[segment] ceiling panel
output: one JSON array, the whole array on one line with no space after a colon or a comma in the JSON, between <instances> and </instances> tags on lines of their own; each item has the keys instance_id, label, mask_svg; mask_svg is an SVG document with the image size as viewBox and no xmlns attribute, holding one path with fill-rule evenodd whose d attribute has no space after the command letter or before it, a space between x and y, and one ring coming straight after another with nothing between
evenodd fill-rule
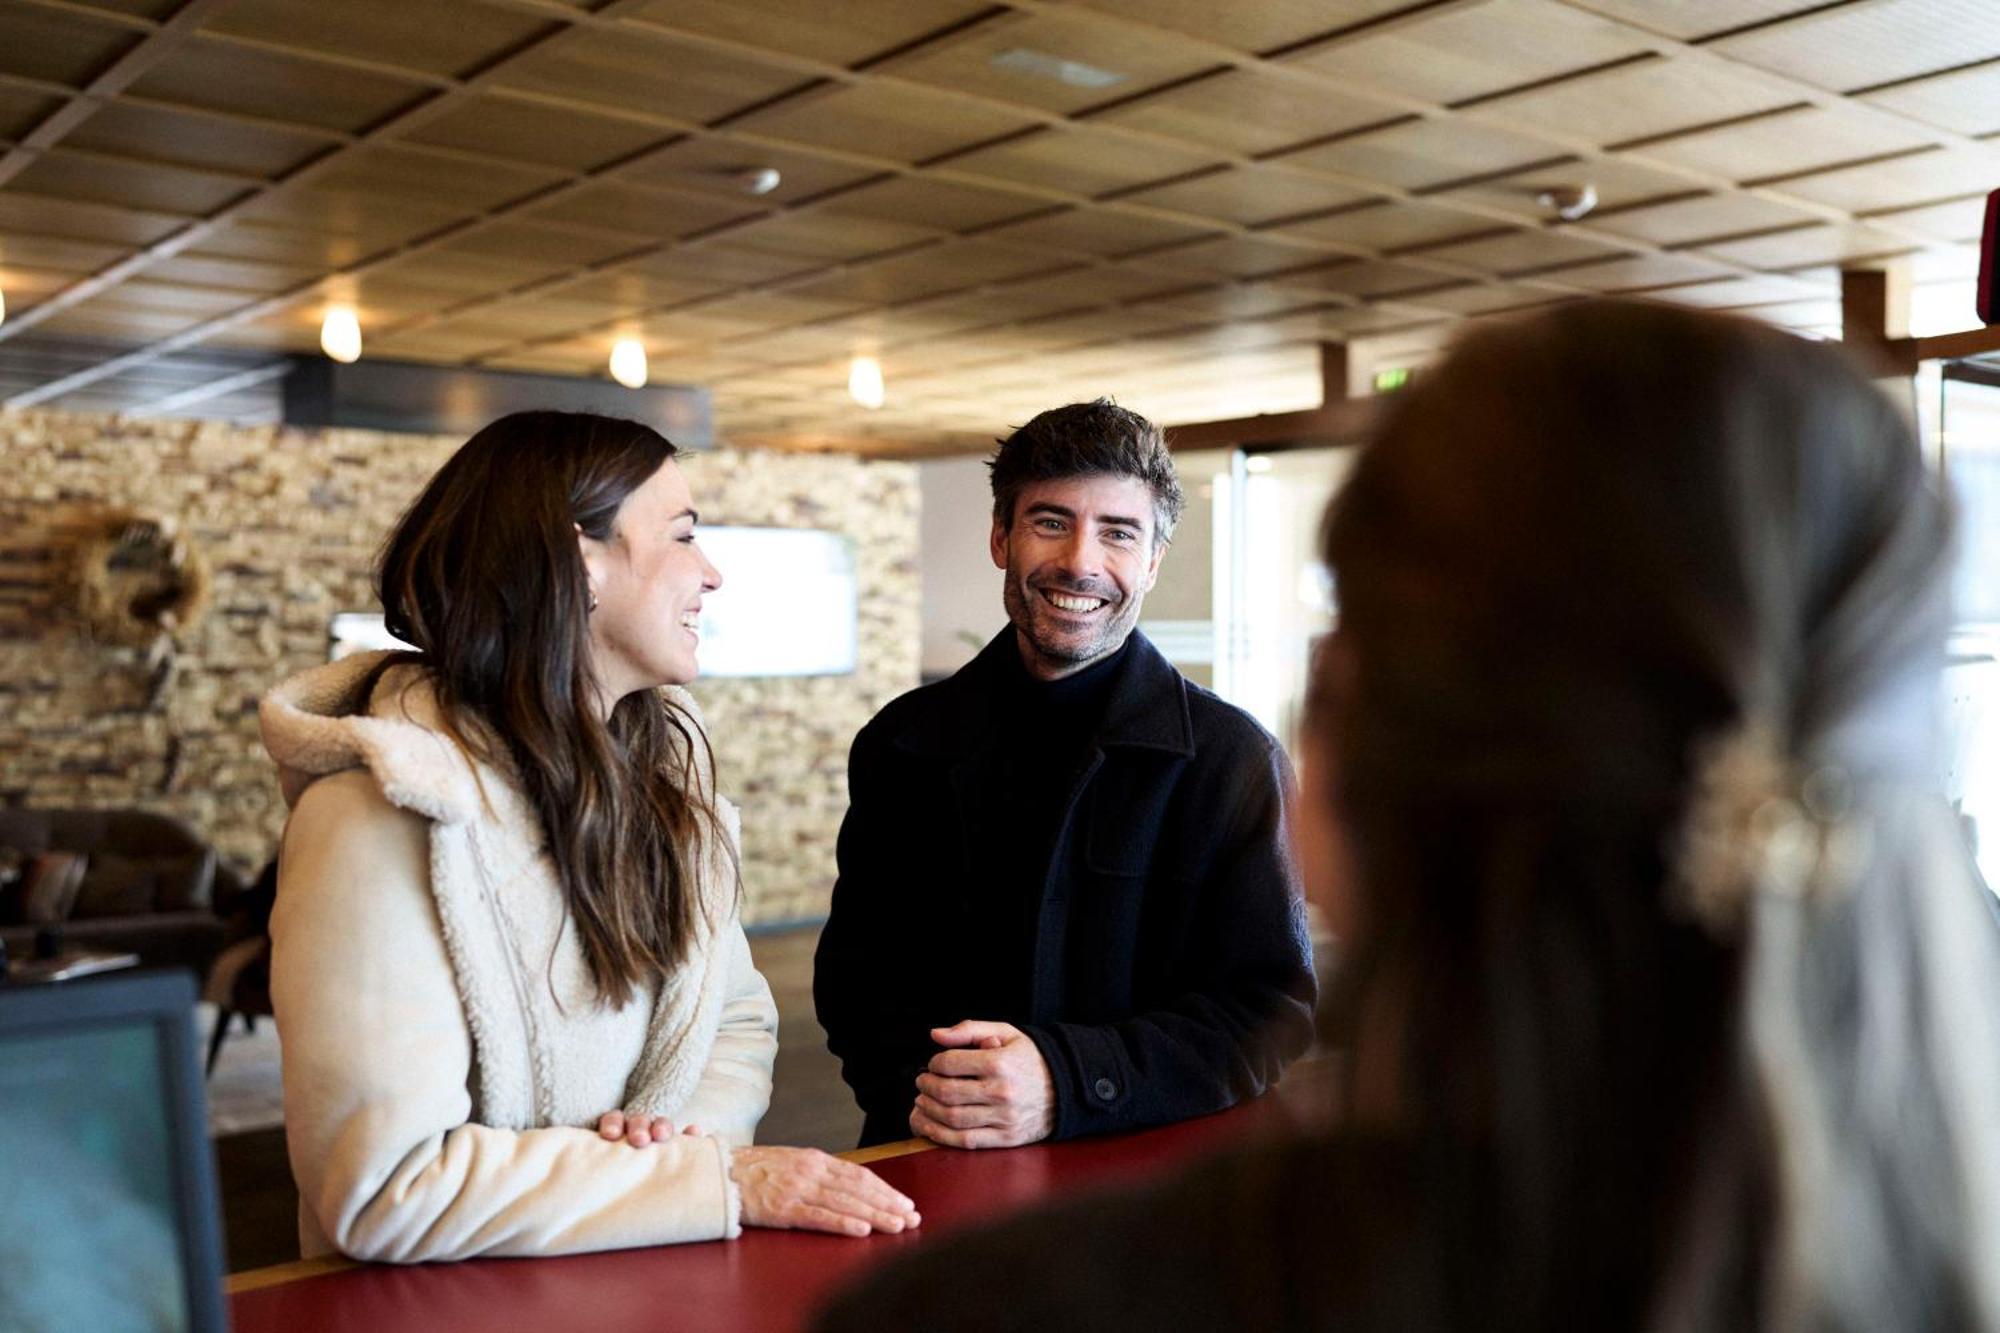
<instances>
[{"instance_id":1,"label":"ceiling panel","mask_svg":"<svg viewBox=\"0 0 2000 1333\"><path fill-rule=\"evenodd\" d=\"M1730 275L1726 265L1687 252L1629 256L1562 269L1557 276L1563 285L1604 292L1627 292L1716 279Z\"/></svg>"},{"instance_id":2,"label":"ceiling panel","mask_svg":"<svg viewBox=\"0 0 2000 1333\"><path fill-rule=\"evenodd\" d=\"M1113 30L1089 17L1050 12L988 25L964 38L896 62L897 77L1067 114L1215 67L1215 58L1171 33L1137 34Z\"/></svg>"},{"instance_id":3,"label":"ceiling panel","mask_svg":"<svg viewBox=\"0 0 2000 1333\"><path fill-rule=\"evenodd\" d=\"M889 221L920 217L939 228L956 232L987 227L1050 208L1045 200L1016 191L916 176L899 176L841 193L819 206L827 213Z\"/></svg>"},{"instance_id":4,"label":"ceiling panel","mask_svg":"<svg viewBox=\"0 0 2000 1333\"><path fill-rule=\"evenodd\" d=\"M1639 28L1684 39L1698 39L1770 21L1825 5L1828 0L1569 0L1579 8L1622 20Z\"/></svg>"},{"instance_id":5,"label":"ceiling panel","mask_svg":"<svg viewBox=\"0 0 2000 1333\"><path fill-rule=\"evenodd\" d=\"M364 145L347 151L315 175L311 185L292 192L309 191L323 199L340 201L339 206L363 213L379 202L436 207L462 212L482 212L545 189L565 178L564 172L528 164L464 158L392 143Z\"/></svg>"},{"instance_id":6,"label":"ceiling panel","mask_svg":"<svg viewBox=\"0 0 2000 1333\"><path fill-rule=\"evenodd\" d=\"M1688 178L1663 166L1650 166L1618 158L1591 161L1579 160L1504 175L1445 191L1435 196L1438 203L1464 202L1539 221L1549 218L1549 210L1538 201L1541 194L1555 188L1589 186L1596 193L1598 209L1607 210L1687 195L1691 187Z\"/></svg>"},{"instance_id":7,"label":"ceiling panel","mask_svg":"<svg viewBox=\"0 0 2000 1333\"><path fill-rule=\"evenodd\" d=\"M149 276L160 280L238 292L248 299L289 289L314 276L314 269L267 264L209 255L191 250L153 265L148 271ZM5 253L4 242L0 242L0 255Z\"/></svg>"},{"instance_id":8,"label":"ceiling panel","mask_svg":"<svg viewBox=\"0 0 2000 1333\"><path fill-rule=\"evenodd\" d=\"M704 124L808 82L811 76L740 55L676 41L637 28L581 29L545 49L536 49L509 63L497 78L498 86Z\"/></svg>"},{"instance_id":9,"label":"ceiling panel","mask_svg":"<svg viewBox=\"0 0 2000 1333\"><path fill-rule=\"evenodd\" d=\"M65 138L67 147L122 156L145 158L164 164L272 178L327 150L334 140L324 134L178 111L164 106L104 105Z\"/></svg>"},{"instance_id":10,"label":"ceiling panel","mask_svg":"<svg viewBox=\"0 0 2000 1333\"><path fill-rule=\"evenodd\" d=\"M1645 157L1735 181L1789 176L1817 168L1926 146L1921 133L1873 121L1844 110L1807 107L1646 145Z\"/></svg>"},{"instance_id":11,"label":"ceiling panel","mask_svg":"<svg viewBox=\"0 0 2000 1333\"><path fill-rule=\"evenodd\" d=\"M1216 228L1176 222L1135 213L1098 209L1077 209L994 230L991 237L1016 245L1108 256L1142 252L1215 234Z\"/></svg>"},{"instance_id":12,"label":"ceiling panel","mask_svg":"<svg viewBox=\"0 0 2000 1333\"><path fill-rule=\"evenodd\" d=\"M62 270L82 274L87 274L116 263L130 253L125 247L56 236L18 235L0 235L0 265Z\"/></svg>"},{"instance_id":13,"label":"ceiling panel","mask_svg":"<svg viewBox=\"0 0 2000 1333\"><path fill-rule=\"evenodd\" d=\"M886 305L1041 272L1069 262L1043 252L983 241L962 241L843 270L789 289L800 297L833 299L844 305Z\"/></svg>"},{"instance_id":14,"label":"ceiling panel","mask_svg":"<svg viewBox=\"0 0 2000 1333\"><path fill-rule=\"evenodd\" d=\"M1798 283L1791 278L1753 277L1749 278L1733 278L1666 289L1657 294L1660 299L1703 308L1739 308L1794 302L1801 298Z\"/></svg>"},{"instance_id":15,"label":"ceiling panel","mask_svg":"<svg viewBox=\"0 0 2000 1333\"><path fill-rule=\"evenodd\" d=\"M613 332L641 328L660 366L713 386L725 435L772 438L854 432L900 446L991 437L995 423L1102 385L1189 416L1312 401L1319 339L1371 338L1427 355L1450 319L1507 311L1587 291L1653 291L1822 328L1841 262L1904 252L1935 307L1958 301L2000 150L1953 137L2000 132L1999 30L1964 0L1369 0L638 0L615 7L535 1L235 0L188 32L149 29L169 0L15 0L0 4L0 149L64 106L60 95L149 38L138 83L49 124L50 143L0 184L0 278L17 313L97 272L123 275L49 324L131 345L268 298L273 308L216 339L254 349L310 349L330 292L356 300L375 352L600 376ZM888 409L862 414L844 405L845 357L866 344L895 366ZM73 400L107 402L167 383L164 352ZM1543 191L1590 186L1599 202L1581 222L1552 226ZM175 253L133 254L220 208L227 219ZM393 141L375 131L419 105Z\"/></svg>"},{"instance_id":16,"label":"ceiling panel","mask_svg":"<svg viewBox=\"0 0 2000 1333\"><path fill-rule=\"evenodd\" d=\"M1424 259L1465 265L1494 274L1511 274L1587 261L1613 258L1623 253L1613 246L1550 229L1521 229L1499 235L1464 242L1427 245L1418 252Z\"/></svg>"},{"instance_id":17,"label":"ceiling panel","mask_svg":"<svg viewBox=\"0 0 2000 1333\"><path fill-rule=\"evenodd\" d=\"M1986 195L1977 193L1949 201L1910 209L1897 210L1870 216L1886 224L1917 230L1942 241L1955 242L1977 242L1981 237L1986 209Z\"/></svg>"},{"instance_id":18,"label":"ceiling panel","mask_svg":"<svg viewBox=\"0 0 2000 1333\"><path fill-rule=\"evenodd\" d=\"M1271 70L1235 69L1202 80L1166 95L1137 100L1106 113L1099 119L1234 153L1257 154L1347 131L1400 119L1407 113L1392 104L1345 94L1335 89L1314 89Z\"/></svg>"},{"instance_id":19,"label":"ceiling panel","mask_svg":"<svg viewBox=\"0 0 2000 1333\"><path fill-rule=\"evenodd\" d=\"M1305 173L1270 167L1247 167L1214 172L1166 186L1122 195L1124 201L1184 212L1244 225L1259 225L1282 219L1352 207L1371 198L1364 192L1318 179Z\"/></svg>"},{"instance_id":20,"label":"ceiling panel","mask_svg":"<svg viewBox=\"0 0 2000 1333\"><path fill-rule=\"evenodd\" d=\"M18 178L0 193L0 234L56 235L135 246L151 244L188 225L186 218L136 209L123 202L115 205L99 205L32 194L19 188Z\"/></svg>"},{"instance_id":21,"label":"ceiling panel","mask_svg":"<svg viewBox=\"0 0 2000 1333\"><path fill-rule=\"evenodd\" d=\"M336 5L320 0L233 0L207 25L205 30L320 55L350 58L448 76L466 75L496 52L523 42L547 29L548 21L504 7L475 4L427 4L396 0L340 0Z\"/></svg>"},{"instance_id":22,"label":"ceiling panel","mask_svg":"<svg viewBox=\"0 0 2000 1333\"><path fill-rule=\"evenodd\" d=\"M1525 134L1458 120L1421 120L1285 155L1286 162L1358 176L1406 189L1425 190L1472 177L1508 171L1568 155L1561 150Z\"/></svg>"},{"instance_id":23,"label":"ceiling panel","mask_svg":"<svg viewBox=\"0 0 2000 1333\"><path fill-rule=\"evenodd\" d=\"M133 84L133 93L163 101L347 132L361 131L428 95L420 80L349 68L339 68L305 58L196 37L175 52L174 58L152 69Z\"/></svg>"},{"instance_id":24,"label":"ceiling panel","mask_svg":"<svg viewBox=\"0 0 2000 1333\"><path fill-rule=\"evenodd\" d=\"M1714 238L1809 224L1816 220L1816 214L1798 207L1749 194L1709 194L1599 213L1591 217L1588 224L1595 230L1608 232L1663 246L1682 246Z\"/></svg>"},{"instance_id":25,"label":"ceiling panel","mask_svg":"<svg viewBox=\"0 0 2000 1333\"><path fill-rule=\"evenodd\" d=\"M644 240L613 233L597 233L510 220L480 227L455 240L445 248L452 252L506 260L523 260L566 267L596 263L631 250Z\"/></svg>"},{"instance_id":26,"label":"ceiling panel","mask_svg":"<svg viewBox=\"0 0 2000 1333\"><path fill-rule=\"evenodd\" d=\"M1213 277L1250 278L1261 277L1300 266L1324 262L1325 256L1308 247L1248 235L1232 235L1213 240L1203 241L1148 257L1147 262L1155 266L1170 266L1177 271Z\"/></svg>"},{"instance_id":27,"label":"ceiling panel","mask_svg":"<svg viewBox=\"0 0 2000 1333\"><path fill-rule=\"evenodd\" d=\"M1762 269L1789 269L1856 258L1869 258L1900 253L1912 248L1907 241L1878 229L1858 224L1839 226L1814 226L1747 239L1704 246L1704 253Z\"/></svg>"},{"instance_id":28,"label":"ceiling panel","mask_svg":"<svg viewBox=\"0 0 2000 1333\"><path fill-rule=\"evenodd\" d=\"M814 213L779 213L730 230L727 241L732 248L763 251L825 263L845 261L868 255L897 250L915 243L937 239L940 230L881 219Z\"/></svg>"},{"instance_id":29,"label":"ceiling panel","mask_svg":"<svg viewBox=\"0 0 2000 1333\"><path fill-rule=\"evenodd\" d=\"M65 104L65 99L37 89L0 84L0 139L13 140L22 138Z\"/></svg>"},{"instance_id":30,"label":"ceiling panel","mask_svg":"<svg viewBox=\"0 0 2000 1333\"><path fill-rule=\"evenodd\" d=\"M1434 286L1444 280L1436 270L1393 261L1346 261L1278 275L1273 281L1286 285L1358 296L1373 296Z\"/></svg>"},{"instance_id":31,"label":"ceiling panel","mask_svg":"<svg viewBox=\"0 0 2000 1333\"><path fill-rule=\"evenodd\" d=\"M70 16L26 4L0 5L0 73L81 87L135 45L141 34L94 17Z\"/></svg>"},{"instance_id":32,"label":"ceiling panel","mask_svg":"<svg viewBox=\"0 0 2000 1333\"><path fill-rule=\"evenodd\" d=\"M987 7L973 0L656 0L637 9L635 20L707 35L751 47L765 47L784 53L845 66L903 46L929 33L961 24Z\"/></svg>"},{"instance_id":33,"label":"ceiling panel","mask_svg":"<svg viewBox=\"0 0 2000 1333\"><path fill-rule=\"evenodd\" d=\"M149 163L141 159L127 159L59 147L36 158L14 178L13 184L23 192L111 205L129 205L150 211L194 217L212 212L248 190L255 182L239 177Z\"/></svg>"},{"instance_id":34,"label":"ceiling panel","mask_svg":"<svg viewBox=\"0 0 2000 1333\"><path fill-rule=\"evenodd\" d=\"M1216 4L1209 0L1075 0L1080 7L1133 22L1182 32L1248 52L1263 52L1352 27L1410 7L1412 0L1261 0L1254 4Z\"/></svg>"},{"instance_id":35,"label":"ceiling panel","mask_svg":"<svg viewBox=\"0 0 2000 1333\"><path fill-rule=\"evenodd\" d=\"M1720 39L1713 48L1733 59L1778 72L1833 91L1846 91L1912 77L2000 56L2000 29L1991 0L1872 0L1828 7L1783 23Z\"/></svg>"},{"instance_id":36,"label":"ceiling panel","mask_svg":"<svg viewBox=\"0 0 2000 1333\"><path fill-rule=\"evenodd\" d=\"M690 137L646 155L643 159L618 169L617 178L662 188L750 198L764 204L785 204L883 174L877 168L853 165L813 154L720 137ZM740 181L746 170L766 167L780 172L781 181L776 187L760 195L748 195Z\"/></svg>"},{"instance_id":37,"label":"ceiling panel","mask_svg":"<svg viewBox=\"0 0 2000 1333\"><path fill-rule=\"evenodd\" d=\"M955 99L943 93L903 84L864 83L772 108L739 122L740 127L796 144L906 163L918 162L1025 128L1031 120L1005 110Z\"/></svg>"},{"instance_id":38,"label":"ceiling panel","mask_svg":"<svg viewBox=\"0 0 2000 1333\"><path fill-rule=\"evenodd\" d=\"M1697 125L1773 110L1794 103L1797 99L1765 79L1712 64L1655 58L1505 96L1484 105L1482 113L1528 129L1581 137L1600 145L1652 137Z\"/></svg>"},{"instance_id":39,"label":"ceiling panel","mask_svg":"<svg viewBox=\"0 0 2000 1333\"><path fill-rule=\"evenodd\" d=\"M1298 57L1298 65L1334 75L1363 94L1373 87L1388 87L1406 95L1446 104L1483 96L1574 70L1640 54L1644 43L1616 25L1549 0L1490 0L1484 4L1444 8L1436 18L1422 18Z\"/></svg>"},{"instance_id":40,"label":"ceiling panel","mask_svg":"<svg viewBox=\"0 0 2000 1333\"><path fill-rule=\"evenodd\" d=\"M1291 223L1273 229L1274 233L1372 250L1389 250L1493 231L1498 223L1459 211L1420 203L1382 203L1344 210L1327 217Z\"/></svg>"},{"instance_id":41,"label":"ceiling panel","mask_svg":"<svg viewBox=\"0 0 2000 1333\"><path fill-rule=\"evenodd\" d=\"M1787 194L1855 212L1870 212L1942 200L1994 187L2000 180L2000 165L1991 154L1971 150L1935 149L1861 167L1790 180L1783 185Z\"/></svg>"},{"instance_id":42,"label":"ceiling panel","mask_svg":"<svg viewBox=\"0 0 2000 1333\"><path fill-rule=\"evenodd\" d=\"M1045 131L955 158L950 163L953 170L1064 194L1094 197L1120 190L1134 190L1218 165L1217 153L1203 149L1142 140L1090 128Z\"/></svg>"},{"instance_id":43,"label":"ceiling panel","mask_svg":"<svg viewBox=\"0 0 2000 1333\"><path fill-rule=\"evenodd\" d=\"M672 138L671 132L656 127L587 112L519 102L497 95L465 97L448 110L404 135L411 142L460 149L502 159L574 171L590 171Z\"/></svg>"},{"instance_id":44,"label":"ceiling panel","mask_svg":"<svg viewBox=\"0 0 2000 1333\"><path fill-rule=\"evenodd\" d=\"M75 8L98 11L108 16L125 16L156 20L163 20L180 7L184 0L78 0Z\"/></svg>"},{"instance_id":45,"label":"ceiling panel","mask_svg":"<svg viewBox=\"0 0 2000 1333\"><path fill-rule=\"evenodd\" d=\"M563 192L558 198L529 208L523 216L536 221L621 231L637 236L667 239L703 231L764 212L752 199L731 200L720 197L625 185L612 181L601 181Z\"/></svg>"},{"instance_id":46,"label":"ceiling panel","mask_svg":"<svg viewBox=\"0 0 2000 1333\"><path fill-rule=\"evenodd\" d=\"M2000 60L1994 60L1974 67L1898 85L1863 95L1857 100L1894 111L1961 134L1988 135L2000 131Z\"/></svg>"}]
</instances>

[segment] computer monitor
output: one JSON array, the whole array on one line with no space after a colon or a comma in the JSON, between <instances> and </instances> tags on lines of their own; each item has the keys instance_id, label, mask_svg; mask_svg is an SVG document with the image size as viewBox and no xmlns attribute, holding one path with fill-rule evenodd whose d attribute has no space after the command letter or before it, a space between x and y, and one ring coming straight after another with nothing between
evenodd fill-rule
<instances>
[{"instance_id":1,"label":"computer monitor","mask_svg":"<svg viewBox=\"0 0 2000 1333\"><path fill-rule=\"evenodd\" d=\"M0 985L0 1328L172 1331L219 1333L225 1329L218 1203L193 1024L194 987L187 973L126 974L38 985Z\"/></svg>"}]
</instances>

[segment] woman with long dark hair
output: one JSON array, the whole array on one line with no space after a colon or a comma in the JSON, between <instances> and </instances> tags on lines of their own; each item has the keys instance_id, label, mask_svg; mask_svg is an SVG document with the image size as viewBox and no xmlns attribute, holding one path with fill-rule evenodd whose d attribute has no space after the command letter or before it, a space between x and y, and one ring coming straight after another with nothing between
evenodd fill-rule
<instances>
[{"instance_id":1,"label":"woman with long dark hair","mask_svg":"<svg viewBox=\"0 0 2000 1333\"><path fill-rule=\"evenodd\" d=\"M769 1100L777 1015L738 922L737 813L715 790L709 745L684 685L697 674L697 613L722 580L695 543L696 510L669 441L638 422L538 411L501 418L472 437L431 480L385 545L377 581L388 628L416 651L356 656L293 677L264 700L263 729L291 805L272 920L274 1005L285 1053L287 1143L300 1188L302 1249L394 1261L561 1253L732 1236L743 1226L799 1226L856 1235L916 1225L911 1203L867 1171L812 1150L749 1145Z\"/></svg>"},{"instance_id":2,"label":"woman with long dark hair","mask_svg":"<svg viewBox=\"0 0 2000 1333\"><path fill-rule=\"evenodd\" d=\"M1345 1115L1319 1134L1234 1155L1174 1183L936 1250L841 1308L829 1328L916 1326L966 1269L1040 1268L1043 1280L999 1313L978 1305L955 1328L1966 1329L2000 1322L2000 946L1933 764L1950 558L1946 514L1902 413L1837 352L1763 326L1663 306L1592 301L1478 329L1386 411L1329 517L1324 551L1339 590L1340 624L1317 660L1303 752L1301 860L1344 948L1323 1027L1345 1054Z\"/></svg>"}]
</instances>

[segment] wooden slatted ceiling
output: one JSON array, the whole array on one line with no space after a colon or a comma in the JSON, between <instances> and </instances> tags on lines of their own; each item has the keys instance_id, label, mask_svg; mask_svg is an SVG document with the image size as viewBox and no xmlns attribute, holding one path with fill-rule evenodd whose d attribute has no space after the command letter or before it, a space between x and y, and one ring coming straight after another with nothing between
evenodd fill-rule
<instances>
[{"instance_id":1,"label":"wooden slatted ceiling","mask_svg":"<svg viewBox=\"0 0 2000 1333\"><path fill-rule=\"evenodd\" d=\"M1813 333L1837 326L1837 265L1914 255L1918 281L1964 282L1982 194L2000 181L2000 0L1153 0L114 0L14 0L0 9L0 344L63 350L0 362L0 401L199 411L203 375L227 390L215 406L254 412L257 357L312 348L328 301L355 302L373 355L600 376L614 336L643 336L657 376L710 385L724 436L747 443L909 452L975 446L1049 401L1104 392L1171 420L1294 410L1317 402L1317 343L1331 338L1422 353L1458 320L1604 290L1752 311ZM845 398L845 361L858 350L883 358L892 402L871 414ZM1587 181L1601 202L1581 223L1552 223L1535 200L1544 189ZM784 174L776 192L746 196L734 177L763 164Z\"/></svg>"}]
</instances>

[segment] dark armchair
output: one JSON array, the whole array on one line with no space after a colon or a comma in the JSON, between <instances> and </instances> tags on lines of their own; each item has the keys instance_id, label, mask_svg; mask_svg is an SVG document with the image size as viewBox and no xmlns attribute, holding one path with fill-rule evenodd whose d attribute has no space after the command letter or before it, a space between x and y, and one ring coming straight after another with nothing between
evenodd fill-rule
<instances>
[{"instance_id":1,"label":"dark armchair","mask_svg":"<svg viewBox=\"0 0 2000 1333\"><path fill-rule=\"evenodd\" d=\"M204 974L227 936L224 916L243 889L237 876L219 862L213 849L186 824L170 816L135 810L60 810L0 809L0 859L15 867L11 885L0 888L0 936L12 958L28 956L38 929L58 927L66 948L133 952L147 965L179 965Z\"/></svg>"}]
</instances>

